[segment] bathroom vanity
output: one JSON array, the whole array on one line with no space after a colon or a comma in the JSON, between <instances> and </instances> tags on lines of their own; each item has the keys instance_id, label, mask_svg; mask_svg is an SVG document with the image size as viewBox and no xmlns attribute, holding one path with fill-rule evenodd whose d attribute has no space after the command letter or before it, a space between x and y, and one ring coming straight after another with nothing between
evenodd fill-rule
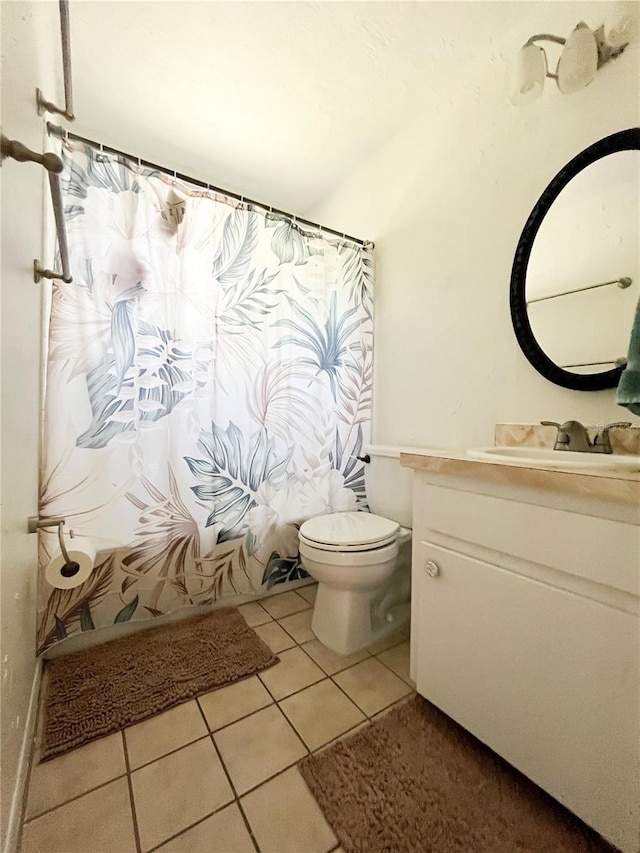
<instances>
[{"instance_id":1,"label":"bathroom vanity","mask_svg":"<svg viewBox=\"0 0 640 853\"><path fill-rule=\"evenodd\" d=\"M472 459L462 452L423 451L400 456L403 465L414 469L411 666L418 691L626 853L638 853L640 823L640 470L613 470L604 465L593 471L551 469L534 461Z\"/></svg>"}]
</instances>

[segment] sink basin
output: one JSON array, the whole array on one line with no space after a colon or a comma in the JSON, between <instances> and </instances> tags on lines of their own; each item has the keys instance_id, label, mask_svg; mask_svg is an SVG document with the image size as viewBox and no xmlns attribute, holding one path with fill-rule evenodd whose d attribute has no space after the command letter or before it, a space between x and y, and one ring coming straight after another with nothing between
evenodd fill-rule
<instances>
[{"instance_id":1,"label":"sink basin","mask_svg":"<svg viewBox=\"0 0 640 853\"><path fill-rule=\"evenodd\" d=\"M490 461L508 462L512 464L529 465L533 464L556 469L600 469L607 468L619 471L634 472L640 473L640 456L566 451L556 451L548 448L501 446L494 446L467 450L467 455L472 458Z\"/></svg>"}]
</instances>

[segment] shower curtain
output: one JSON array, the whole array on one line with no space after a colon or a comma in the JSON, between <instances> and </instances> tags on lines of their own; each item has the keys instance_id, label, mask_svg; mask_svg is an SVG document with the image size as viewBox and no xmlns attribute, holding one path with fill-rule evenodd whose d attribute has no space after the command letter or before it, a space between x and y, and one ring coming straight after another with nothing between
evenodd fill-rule
<instances>
[{"instance_id":1,"label":"shower curtain","mask_svg":"<svg viewBox=\"0 0 640 853\"><path fill-rule=\"evenodd\" d=\"M298 555L298 526L306 519L324 512L367 509L362 463L356 458L369 438L372 382L372 257L370 249L304 229L290 218L209 191L84 144L64 142L62 180L73 282L53 284L48 336L40 507L40 517L63 516L80 543L88 536L97 549L94 571L80 586L62 591L47 584L43 572L57 545L53 533L40 536L38 651L71 634L121 622L163 616L184 607L247 600L275 588L284 590L306 577Z\"/></svg>"}]
</instances>

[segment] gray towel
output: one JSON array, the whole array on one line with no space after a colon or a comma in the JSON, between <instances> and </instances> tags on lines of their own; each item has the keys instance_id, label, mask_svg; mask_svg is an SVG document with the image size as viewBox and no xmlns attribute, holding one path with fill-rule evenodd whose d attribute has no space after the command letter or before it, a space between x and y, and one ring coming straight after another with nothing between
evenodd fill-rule
<instances>
[{"instance_id":1,"label":"gray towel","mask_svg":"<svg viewBox=\"0 0 640 853\"><path fill-rule=\"evenodd\" d=\"M630 341L626 368L622 372L617 391L617 401L619 405L624 406L633 413L640 416L640 300L639 300L632 329Z\"/></svg>"}]
</instances>

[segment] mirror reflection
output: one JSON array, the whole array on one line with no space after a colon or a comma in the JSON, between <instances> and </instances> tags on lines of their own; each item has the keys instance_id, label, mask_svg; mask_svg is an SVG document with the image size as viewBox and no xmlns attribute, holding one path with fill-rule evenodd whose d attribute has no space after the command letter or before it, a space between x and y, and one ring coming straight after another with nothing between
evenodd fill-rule
<instances>
[{"instance_id":1,"label":"mirror reflection","mask_svg":"<svg viewBox=\"0 0 640 853\"><path fill-rule=\"evenodd\" d=\"M544 352L559 368L581 375L599 373L624 364L635 310L640 291L640 157L637 150L617 151L592 163L576 175L562 190L545 215L534 241L526 273L526 297L528 317L536 341Z\"/></svg>"}]
</instances>

